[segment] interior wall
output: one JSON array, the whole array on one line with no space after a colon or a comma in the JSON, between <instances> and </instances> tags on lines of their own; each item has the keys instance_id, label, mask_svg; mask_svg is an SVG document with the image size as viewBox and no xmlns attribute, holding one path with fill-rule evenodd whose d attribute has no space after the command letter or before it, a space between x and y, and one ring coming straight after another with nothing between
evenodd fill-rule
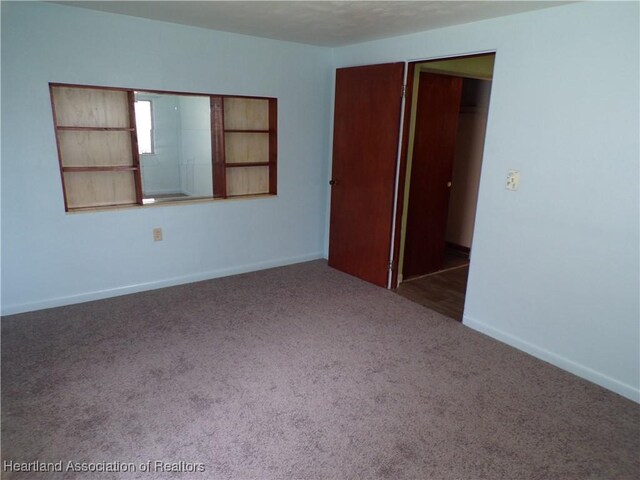
<instances>
[{"instance_id":1,"label":"interior wall","mask_svg":"<svg viewBox=\"0 0 640 480\"><path fill-rule=\"evenodd\" d=\"M473 249L463 323L635 400L640 400L639 249L639 49L638 4L634 2L581 2L533 12L334 49L336 67L438 58L491 51L497 51L473 240ZM521 185L515 192L504 189L508 169L521 171Z\"/></svg>"},{"instance_id":2,"label":"interior wall","mask_svg":"<svg viewBox=\"0 0 640 480\"><path fill-rule=\"evenodd\" d=\"M41 2L1 2L2 102L2 176L1 183L2 314L7 314L77 302L323 257L326 218L329 117L333 68L331 49L256 38ZM192 92L278 97L278 195L274 197L142 207L86 213L66 214L64 208L48 84L53 82ZM163 227L164 241L153 243L152 228Z\"/></svg>"},{"instance_id":3,"label":"interior wall","mask_svg":"<svg viewBox=\"0 0 640 480\"><path fill-rule=\"evenodd\" d=\"M491 81L464 78L463 83L463 90L456 142L455 158L454 158L446 237L447 242L471 249L478 193L491 86Z\"/></svg>"}]
</instances>

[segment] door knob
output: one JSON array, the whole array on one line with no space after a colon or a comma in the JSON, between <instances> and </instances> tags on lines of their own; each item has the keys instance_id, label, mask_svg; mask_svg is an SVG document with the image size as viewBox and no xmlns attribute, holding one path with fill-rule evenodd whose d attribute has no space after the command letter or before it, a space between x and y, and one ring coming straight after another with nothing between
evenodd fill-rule
<instances>
[{"instance_id":1,"label":"door knob","mask_svg":"<svg viewBox=\"0 0 640 480\"><path fill-rule=\"evenodd\" d=\"M337 185L337 180L336 180L333 179L329 181L329 184L332 186Z\"/></svg>"},{"instance_id":2,"label":"door knob","mask_svg":"<svg viewBox=\"0 0 640 480\"><path fill-rule=\"evenodd\" d=\"M450 188L451 188L452 184L452 182L450 181L448 182L447 183L447 187Z\"/></svg>"}]
</instances>

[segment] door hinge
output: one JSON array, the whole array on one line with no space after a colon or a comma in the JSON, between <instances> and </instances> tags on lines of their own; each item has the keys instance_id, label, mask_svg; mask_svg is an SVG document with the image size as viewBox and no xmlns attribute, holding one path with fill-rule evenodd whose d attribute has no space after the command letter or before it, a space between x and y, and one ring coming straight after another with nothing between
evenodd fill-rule
<instances>
[{"instance_id":1,"label":"door hinge","mask_svg":"<svg viewBox=\"0 0 640 480\"><path fill-rule=\"evenodd\" d=\"M395 268L395 262L391 261L389 262L388 263L387 270L389 271L393 271Z\"/></svg>"},{"instance_id":2,"label":"door hinge","mask_svg":"<svg viewBox=\"0 0 640 480\"><path fill-rule=\"evenodd\" d=\"M406 95L406 84L405 84L403 85L402 86L401 92L401 96L403 99Z\"/></svg>"}]
</instances>

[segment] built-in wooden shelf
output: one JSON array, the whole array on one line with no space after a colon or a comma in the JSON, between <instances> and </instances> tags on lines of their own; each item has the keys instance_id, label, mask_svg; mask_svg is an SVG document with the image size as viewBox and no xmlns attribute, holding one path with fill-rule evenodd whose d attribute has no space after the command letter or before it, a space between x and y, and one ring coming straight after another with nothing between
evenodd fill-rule
<instances>
[{"instance_id":1,"label":"built-in wooden shelf","mask_svg":"<svg viewBox=\"0 0 640 480\"><path fill-rule=\"evenodd\" d=\"M226 197L262 194L277 194L277 99L250 97L230 97L224 96L219 105L220 114L218 122L222 124L221 146L219 152L221 160L218 172L225 177L220 183Z\"/></svg>"},{"instance_id":2,"label":"built-in wooden shelf","mask_svg":"<svg viewBox=\"0 0 640 480\"><path fill-rule=\"evenodd\" d=\"M134 93L127 89L91 87L51 83L50 87L52 106L57 140L59 161L67 211L91 207L104 207L135 204L141 204L141 183L134 110Z\"/></svg>"},{"instance_id":3,"label":"built-in wooden shelf","mask_svg":"<svg viewBox=\"0 0 640 480\"><path fill-rule=\"evenodd\" d=\"M228 168L232 168L251 167L268 166L271 164L268 162L242 162L240 163L227 163L224 165Z\"/></svg>"},{"instance_id":4,"label":"built-in wooden shelf","mask_svg":"<svg viewBox=\"0 0 640 480\"><path fill-rule=\"evenodd\" d=\"M262 133L267 134L272 133L272 131L267 129L268 130L260 129L225 129L224 132L227 133Z\"/></svg>"},{"instance_id":5,"label":"built-in wooden shelf","mask_svg":"<svg viewBox=\"0 0 640 480\"><path fill-rule=\"evenodd\" d=\"M125 205L143 205L142 175L135 117L135 90L127 88L90 86L50 83L50 92L66 211L117 207ZM213 198L225 198L237 196L275 195L277 190L277 98L222 95L208 95L210 102ZM180 92L161 92L157 94L177 94Z\"/></svg>"},{"instance_id":6,"label":"built-in wooden shelf","mask_svg":"<svg viewBox=\"0 0 640 480\"><path fill-rule=\"evenodd\" d=\"M125 165L123 166L94 166L72 167L62 167L63 172L67 173L68 172L98 172L121 171L136 171L139 169L137 166L129 165Z\"/></svg>"},{"instance_id":7,"label":"built-in wooden shelf","mask_svg":"<svg viewBox=\"0 0 640 480\"><path fill-rule=\"evenodd\" d=\"M131 132L135 131L135 128L127 127L97 127L75 126L57 126L56 129L62 131L118 131Z\"/></svg>"}]
</instances>

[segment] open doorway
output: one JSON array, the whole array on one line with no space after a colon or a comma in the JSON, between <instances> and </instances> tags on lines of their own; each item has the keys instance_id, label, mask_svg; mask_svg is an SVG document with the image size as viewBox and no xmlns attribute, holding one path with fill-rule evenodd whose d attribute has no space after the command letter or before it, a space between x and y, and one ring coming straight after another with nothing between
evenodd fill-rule
<instances>
[{"instance_id":1,"label":"open doorway","mask_svg":"<svg viewBox=\"0 0 640 480\"><path fill-rule=\"evenodd\" d=\"M392 280L399 294L457 320L462 321L467 279L471 259L472 239L495 53L409 64L405 127L398 194L399 215L396 230L399 241L394 256L397 260L397 275Z\"/></svg>"}]
</instances>

